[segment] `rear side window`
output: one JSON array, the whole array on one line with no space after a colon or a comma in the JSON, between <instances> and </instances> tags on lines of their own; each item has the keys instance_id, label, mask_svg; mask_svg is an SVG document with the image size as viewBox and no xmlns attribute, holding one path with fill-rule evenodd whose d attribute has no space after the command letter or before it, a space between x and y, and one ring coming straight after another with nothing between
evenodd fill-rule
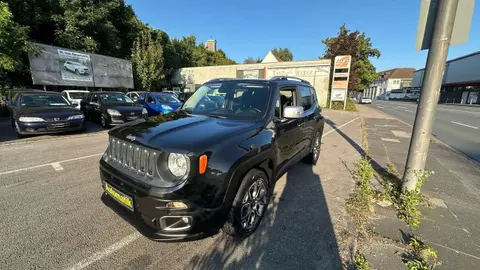
<instances>
[{"instance_id":1,"label":"rear side window","mask_svg":"<svg viewBox=\"0 0 480 270\"><path fill-rule=\"evenodd\" d=\"M312 98L312 102L313 104L311 105L316 105L318 102L317 96L316 94L316 90L314 88L310 88L310 90Z\"/></svg>"},{"instance_id":2,"label":"rear side window","mask_svg":"<svg viewBox=\"0 0 480 270\"><path fill-rule=\"evenodd\" d=\"M304 111L306 111L312 108L313 102L313 97L311 91L312 90L308 87L300 86L299 89L300 100L300 104L304 109Z\"/></svg>"}]
</instances>

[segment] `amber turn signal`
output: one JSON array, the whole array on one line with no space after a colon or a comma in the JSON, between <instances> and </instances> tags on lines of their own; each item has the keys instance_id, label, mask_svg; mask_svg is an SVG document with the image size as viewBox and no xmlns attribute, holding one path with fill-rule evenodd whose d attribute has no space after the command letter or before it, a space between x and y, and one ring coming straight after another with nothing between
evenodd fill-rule
<instances>
[{"instance_id":1,"label":"amber turn signal","mask_svg":"<svg viewBox=\"0 0 480 270\"><path fill-rule=\"evenodd\" d=\"M204 174L206 171L208 159L207 160L207 155L202 155L201 157L200 155L199 164L199 172L200 174Z\"/></svg>"}]
</instances>

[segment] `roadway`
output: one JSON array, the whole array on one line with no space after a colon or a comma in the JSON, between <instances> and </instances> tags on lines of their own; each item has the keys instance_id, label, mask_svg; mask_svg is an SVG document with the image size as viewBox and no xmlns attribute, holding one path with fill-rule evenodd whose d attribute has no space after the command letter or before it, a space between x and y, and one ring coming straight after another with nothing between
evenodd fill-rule
<instances>
[{"instance_id":1,"label":"roadway","mask_svg":"<svg viewBox=\"0 0 480 270\"><path fill-rule=\"evenodd\" d=\"M441 141L458 150L476 161L480 162L480 107L474 107L450 105L438 104L433 130L433 136ZM383 112L413 125L416 113L417 105L415 102L388 101L381 100L374 100L370 106Z\"/></svg>"},{"instance_id":2,"label":"roadway","mask_svg":"<svg viewBox=\"0 0 480 270\"><path fill-rule=\"evenodd\" d=\"M274 197L262 225L256 233L243 241L236 241L221 233L195 242L163 243L151 241L139 233L123 215L128 212L103 194L99 178L98 162L108 143L108 136L105 131L95 132L94 125L88 133L52 136L39 136L21 140L15 139L12 127L5 122L1 131L4 136L0 145L0 197L2 202L0 206L0 269L200 269L241 268L282 269L311 268L334 269L339 256L333 232L331 215L326 203L319 176L312 171L312 167L304 164L297 165L276 184ZM327 163L334 159L327 154L339 150L339 143L331 140L344 140L326 123L324 135L331 135L325 138L321 158ZM348 125L353 128L354 116L339 114L342 118L335 121L338 129ZM320 171L324 181L330 173L329 166L323 167L318 166L314 171ZM335 205L335 199L328 206ZM294 184L301 179L302 184Z\"/></svg>"}]
</instances>

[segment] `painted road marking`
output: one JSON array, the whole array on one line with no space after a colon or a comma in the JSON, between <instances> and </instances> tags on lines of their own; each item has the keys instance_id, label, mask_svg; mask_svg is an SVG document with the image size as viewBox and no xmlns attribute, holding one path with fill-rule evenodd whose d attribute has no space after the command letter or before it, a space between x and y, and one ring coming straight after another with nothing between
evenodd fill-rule
<instances>
[{"instance_id":1,"label":"painted road marking","mask_svg":"<svg viewBox=\"0 0 480 270\"><path fill-rule=\"evenodd\" d=\"M390 142L394 142L399 143L401 142L397 139L385 138L381 138L382 141Z\"/></svg>"},{"instance_id":2,"label":"painted road marking","mask_svg":"<svg viewBox=\"0 0 480 270\"><path fill-rule=\"evenodd\" d=\"M452 123L463 126L468 127L474 129L480 129L477 127L473 126L457 122L453 121L450 122Z\"/></svg>"},{"instance_id":3,"label":"painted road marking","mask_svg":"<svg viewBox=\"0 0 480 270\"><path fill-rule=\"evenodd\" d=\"M410 138L410 134L404 131L395 130L391 130L392 133L397 137Z\"/></svg>"},{"instance_id":4,"label":"painted road marking","mask_svg":"<svg viewBox=\"0 0 480 270\"><path fill-rule=\"evenodd\" d=\"M103 153L98 153L100 154L95 154L86 156L69 159L64 160L51 163L49 163L38 165L22 168L8 171L0 172L0 175L4 175L19 172L34 169L49 166L53 166L51 167L55 168L55 165L52 165L58 163L58 164L68 162L80 160L103 155Z\"/></svg>"},{"instance_id":5,"label":"painted road marking","mask_svg":"<svg viewBox=\"0 0 480 270\"><path fill-rule=\"evenodd\" d=\"M377 106L378 108L382 108L383 109L385 107L381 106Z\"/></svg>"},{"instance_id":6,"label":"painted road marking","mask_svg":"<svg viewBox=\"0 0 480 270\"><path fill-rule=\"evenodd\" d=\"M405 110L406 112L415 113L413 111L409 110Z\"/></svg>"},{"instance_id":7,"label":"painted road marking","mask_svg":"<svg viewBox=\"0 0 480 270\"><path fill-rule=\"evenodd\" d=\"M51 163L51 165L55 170L56 171L61 171L65 169L61 166L61 164L57 162L56 162L55 163Z\"/></svg>"},{"instance_id":8,"label":"painted road marking","mask_svg":"<svg viewBox=\"0 0 480 270\"><path fill-rule=\"evenodd\" d=\"M141 235L138 231L127 236L119 241L115 243L103 250L98 252L68 268L66 269L71 270L78 270L83 269L96 262L108 256L124 247L134 241L138 239Z\"/></svg>"},{"instance_id":9,"label":"painted road marking","mask_svg":"<svg viewBox=\"0 0 480 270\"><path fill-rule=\"evenodd\" d=\"M332 127L333 129L329 131L324 133L322 136L323 137L335 131L336 131L349 124L360 118L361 117L357 117L348 122L337 127Z\"/></svg>"},{"instance_id":10,"label":"painted road marking","mask_svg":"<svg viewBox=\"0 0 480 270\"><path fill-rule=\"evenodd\" d=\"M395 107L398 109L407 109L407 107L399 106Z\"/></svg>"}]
</instances>

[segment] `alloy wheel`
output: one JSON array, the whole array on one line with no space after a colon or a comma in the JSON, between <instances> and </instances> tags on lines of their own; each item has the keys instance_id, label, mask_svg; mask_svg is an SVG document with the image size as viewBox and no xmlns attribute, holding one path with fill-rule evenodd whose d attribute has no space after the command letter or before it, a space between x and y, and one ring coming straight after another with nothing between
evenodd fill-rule
<instances>
[{"instance_id":1,"label":"alloy wheel","mask_svg":"<svg viewBox=\"0 0 480 270\"><path fill-rule=\"evenodd\" d=\"M267 204L267 189L265 185L265 180L259 177L256 181L251 184L244 196L240 212L240 218L241 226L246 230L251 230L255 228L263 215Z\"/></svg>"}]
</instances>

